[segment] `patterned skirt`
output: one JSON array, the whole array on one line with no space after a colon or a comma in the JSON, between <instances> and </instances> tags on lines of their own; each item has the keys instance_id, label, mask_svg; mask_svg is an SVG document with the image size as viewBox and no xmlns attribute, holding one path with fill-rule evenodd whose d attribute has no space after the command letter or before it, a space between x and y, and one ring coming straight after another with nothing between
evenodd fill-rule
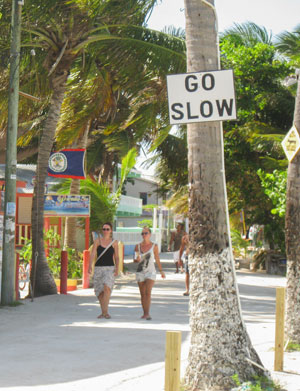
<instances>
[{"instance_id":1,"label":"patterned skirt","mask_svg":"<svg viewBox=\"0 0 300 391\"><path fill-rule=\"evenodd\" d=\"M114 273L115 267L113 266L105 266L101 267L95 267L94 276L94 291L97 298L104 289L104 285L108 286L111 290L112 291L114 284L115 278Z\"/></svg>"}]
</instances>

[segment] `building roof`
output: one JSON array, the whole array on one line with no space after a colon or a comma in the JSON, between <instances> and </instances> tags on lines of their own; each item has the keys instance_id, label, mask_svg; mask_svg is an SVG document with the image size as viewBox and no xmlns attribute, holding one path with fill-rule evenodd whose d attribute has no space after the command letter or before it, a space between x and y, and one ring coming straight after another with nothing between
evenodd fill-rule
<instances>
[{"instance_id":1,"label":"building roof","mask_svg":"<svg viewBox=\"0 0 300 391\"><path fill-rule=\"evenodd\" d=\"M19 193L20 192L28 192L33 191L33 181L36 175L36 165L17 164L17 171L16 173L17 177L17 181L21 181L26 182L26 184L25 188L18 188ZM46 186L49 187L58 183L62 182L63 179L54 177L47 176L49 177L46 177ZM5 180L5 164L0 164L0 180Z\"/></svg>"}]
</instances>

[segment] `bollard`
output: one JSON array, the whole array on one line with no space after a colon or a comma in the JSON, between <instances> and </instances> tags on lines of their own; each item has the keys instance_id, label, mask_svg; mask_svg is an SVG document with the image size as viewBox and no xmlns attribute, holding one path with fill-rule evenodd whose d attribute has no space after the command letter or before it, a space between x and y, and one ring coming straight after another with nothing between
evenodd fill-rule
<instances>
[{"instance_id":1,"label":"bollard","mask_svg":"<svg viewBox=\"0 0 300 391\"><path fill-rule=\"evenodd\" d=\"M275 347L274 370L277 371L283 371L284 351L284 330L285 324L284 326L285 306L285 288L276 288L276 317L275 340Z\"/></svg>"},{"instance_id":2,"label":"bollard","mask_svg":"<svg viewBox=\"0 0 300 391\"><path fill-rule=\"evenodd\" d=\"M119 241L118 244L118 249L119 261L118 274L123 273L123 269L125 268L123 268L124 258L124 245L123 243Z\"/></svg>"},{"instance_id":3,"label":"bollard","mask_svg":"<svg viewBox=\"0 0 300 391\"><path fill-rule=\"evenodd\" d=\"M67 294L67 281L68 263L68 254L66 250L62 250L61 253L61 261L60 280L60 294Z\"/></svg>"},{"instance_id":4,"label":"bollard","mask_svg":"<svg viewBox=\"0 0 300 391\"><path fill-rule=\"evenodd\" d=\"M181 349L181 331L166 331L166 339L165 362L165 391L180 391L180 371Z\"/></svg>"},{"instance_id":5,"label":"bollard","mask_svg":"<svg viewBox=\"0 0 300 391\"><path fill-rule=\"evenodd\" d=\"M88 271L89 267L90 255L90 251L88 250L84 250L83 255L83 289L85 289L89 288L89 282L90 277Z\"/></svg>"}]
</instances>

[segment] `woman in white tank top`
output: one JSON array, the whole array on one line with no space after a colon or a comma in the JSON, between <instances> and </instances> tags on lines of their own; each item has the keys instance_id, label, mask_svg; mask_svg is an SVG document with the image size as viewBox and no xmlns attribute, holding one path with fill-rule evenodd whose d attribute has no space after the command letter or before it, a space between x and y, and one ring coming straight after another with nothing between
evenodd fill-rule
<instances>
[{"instance_id":1,"label":"woman in white tank top","mask_svg":"<svg viewBox=\"0 0 300 391\"><path fill-rule=\"evenodd\" d=\"M165 273L163 272L159 256L158 248L157 244L151 242L151 231L149 227L143 227L142 233L143 241L135 246L135 253L134 262L138 262L138 265L136 273L136 277L140 291L141 297L141 301L143 312L142 319L151 320L150 312L151 298L151 293L156 277L155 260L157 264L162 277L165 278Z\"/></svg>"}]
</instances>

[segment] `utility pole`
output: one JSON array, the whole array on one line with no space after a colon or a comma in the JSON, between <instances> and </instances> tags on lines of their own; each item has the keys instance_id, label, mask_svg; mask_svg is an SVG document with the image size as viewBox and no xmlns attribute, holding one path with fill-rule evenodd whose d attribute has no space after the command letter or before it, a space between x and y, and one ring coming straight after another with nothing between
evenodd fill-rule
<instances>
[{"instance_id":1,"label":"utility pole","mask_svg":"<svg viewBox=\"0 0 300 391\"><path fill-rule=\"evenodd\" d=\"M24 0L12 0L11 44L10 55L10 78L9 83L8 118L7 130L6 151L5 184L4 215L3 244L2 276L1 293L1 305L7 305L12 304L15 298L15 224L16 202L16 178L17 156L17 150L16 146L17 142L18 118L19 88L20 43L21 31L21 13Z\"/></svg>"}]
</instances>

